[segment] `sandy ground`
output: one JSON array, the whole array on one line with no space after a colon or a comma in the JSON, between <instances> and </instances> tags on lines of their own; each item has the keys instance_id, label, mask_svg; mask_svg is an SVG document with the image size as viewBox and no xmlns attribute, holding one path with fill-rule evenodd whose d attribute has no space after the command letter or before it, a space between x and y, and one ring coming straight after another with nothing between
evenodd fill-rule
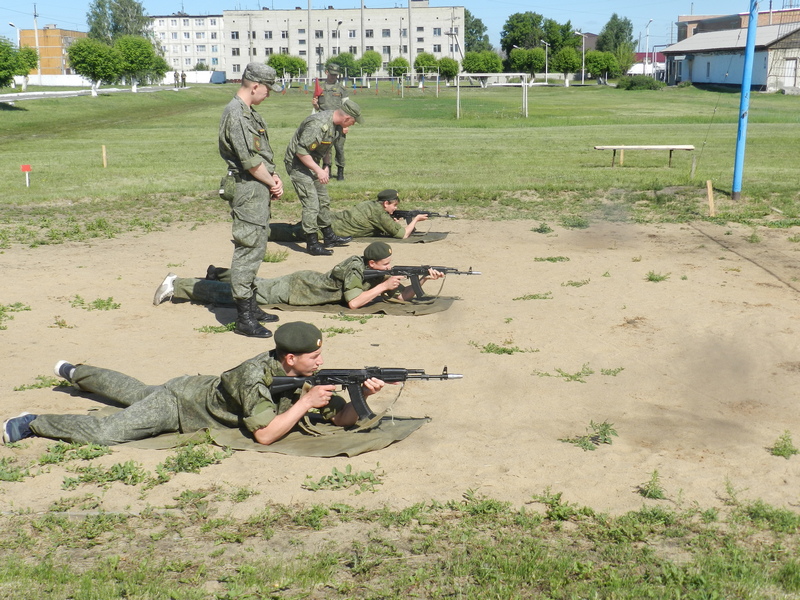
<instances>
[{"instance_id":1,"label":"sandy ground","mask_svg":"<svg viewBox=\"0 0 800 600\"><path fill-rule=\"evenodd\" d=\"M324 327L353 327L356 331L326 340L327 367L395 366L465 374L462 381L408 383L394 407L397 415L430 416L432 420L403 442L354 458L314 459L242 451L199 474L183 474L143 494L117 482L106 491L91 484L70 492L60 489L68 470L57 465L19 483L0 482L0 510L45 510L57 499L94 493L108 511L167 506L183 489L252 487L262 493L230 508L231 512L252 512L265 501L401 507L429 500L458 500L467 489L521 506L549 487L565 500L616 514L639 508L645 500L635 490L657 470L670 502L718 508L732 486L743 500L759 498L776 505L798 507L800 455L786 461L766 451L787 428L800 446L800 414L798 410L800 303L800 245L786 240L798 231L759 230L760 244L747 242L751 229L706 224L650 226L601 222L583 230L557 230L547 235L532 232L533 222L477 222L461 220L442 224L452 233L444 242L395 246L395 264L440 264L483 271L480 277L447 277L442 294L460 298L448 312L419 317L385 317L362 324L337 322L312 311L281 314L282 321L304 319ZM0 336L0 400L3 419L21 412L82 412L99 404L63 389L12 390L50 372L58 358L118 369L152 384L181 374L218 373L272 346L271 342L227 334L199 333L197 328L231 320L234 312L187 304L152 305L152 293L169 270L184 276L203 275L208 264L225 265L230 257L229 225L221 223L109 240L35 248L14 247L0 255L4 283L0 303L24 302L32 310L16 313ZM349 464L357 471L377 468L385 481L377 493L311 492L300 488L307 474L317 479ZM262 265L262 277L304 269L326 270L348 255L362 252L364 243L355 243L327 258L292 251L285 263ZM583 434L591 421L612 423L620 436L592 453L558 440ZM118 447L101 465L135 460L151 471L170 453ZM0 459L33 460L53 441L35 438L19 448L0 447ZM110 311L87 311L69 306L76 294L88 301L111 296L122 308ZM478 347L491 343L531 350L510 355L482 353ZM577 373L585 365L594 371L584 382L567 381L556 372ZM644 280L649 271L670 276L659 284ZM549 293L552 300L514 300L522 296ZM534 258L568 257L564 262L541 262ZM623 368L614 376L600 372ZM54 326L62 318L70 328Z\"/></svg>"}]
</instances>

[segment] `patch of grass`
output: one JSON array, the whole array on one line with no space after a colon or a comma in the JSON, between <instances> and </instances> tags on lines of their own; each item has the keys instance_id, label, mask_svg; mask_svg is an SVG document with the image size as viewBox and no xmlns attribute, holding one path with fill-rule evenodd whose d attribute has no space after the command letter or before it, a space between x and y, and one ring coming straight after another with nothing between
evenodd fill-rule
<instances>
[{"instance_id":1,"label":"patch of grass","mask_svg":"<svg viewBox=\"0 0 800 600\"><path fill-rule=\"evenodd\" d=\"M573 280L570 280L561 284L562 287L581 287L586 285L590 283L590 279L581 280L577 281Z\"/></svg>"},{"instance_id":2,"label":"patch of grass","mask_svg":"<svg viewBox=\"0 0 800 600\"><path fill-rule=\"evenodd\" d=\"M71 329L75 327L68 324L66 320L59 315L54 316L54 323L48 327L52 328Z\"/></svg>"},{"instance_id":3,"label":"patch of grass","mask_svg":"<svg viewBox=\"0 0 800 600\"><path fill-rule=\"evenodd\" d=\"M4 305L0 304L0 330L6 330L7 328L6 321L12 320L14 319L13 312L31 311L31 307L20 302L13 303Z\"/></svg>"},{"instance_id":4,"label":"patch of grass","mask_svg":"<svg viewBox=\"0 0 800 600\"><path fill-rule=\"evenodd\" d=\"M624 367L616 367L618 368L606 369L601 368L600 372L601 372L602 375L615 377L617 375L624 370Z\"/></svg>"},{"instance_id":5,"label":"patch of grass","mask_svg":"<svg viewBox=\"0 0 800 600\"><path fill-rule=\"evenodd\" d=\"M569 382L575 382L586 383L585 378L595 373L595 371L589 367L588 363L585 363L582 367L580 371L573 373L569 373L559 368L555 369L556 374L566 381ZM541 377L544 377L555 376L548 372L538 371L534 371L534 374Z\"/></svg>"},{"instance_id":6,"label":"patch of grass","mask_svg":"<svg viewBox=\"0 0 800 600\"><path fill-rule=\"evenodd\" d=\"M210 465L219 463L232 455L233 451L229 449L218 450L210 444L210 438L202 442L191 442L178 448L174 455L167 457L164 462L156 466L156 476L147 483L151 486L166 483L175 474L183 472L192 473L198 473L203 468Z\"/></svg>"},{"instance_id":7,"label":"patch of grass","mask_svg":"<svg viewBox=\"0 0 800 600\"><path fill-rule=\"evenodd\" d=\"M106 455L111 454L111 449L107 446L92 444L68 443L60 442L47 448L44 454L40 457L38 461L40 465L56 464L67 462L74 459L85 460L91 460Z\"/></svg>"},{"instance_id":8,"label":"patch of grass","mask_svg":"<svg viewBox=\"0 0 800 600\"><path fill-rule=\"evenodd\" d=\"M88 303L79 295L75 295L70 302L71 308L80 308L89 311L98 310L102 310L106 311L111 310L115 310L121 308L121 304L114 302L113 297L105 298L107 299L98 298Z\"/></svg>"},{"instance_id":9,"label":"patch of grass","mask_svg":"<svg viewBox=\"0 0 800 600\"><path fill-rule=\"evenodd\" d=\"M753 244L760 243L762 240L760 236L754 231L744 239L749 243Z\"/></svg>"},{"instance_id":10,"label":"patch of grass","mask_svg":"<svg viewBox=\"0 0 800 600\"><path fill-rule=\"evenodd\" d=\"M284 261L288 258L289 250L281 248L282 249L274 250L267 249L263 258L263 262L270 263L279 263Z\"/></svg>"},{"instance_id":11,"label":"patch of grass","mask_svg":"<svg viewBox=\"0 0 800 600\"><path fill-rule=\"evenodd\" d=\"M26 384L14 387L12 391L22 391L52 387L57 387L70 386L71 384L65 380L53 376L39 375L35 379L35 383L31 384Z\"/></svg>"},{"instance_id":12,"label":"patch of grass","mask_svg":"<svg viewBox=\"0 0 800 600\"><path fill-rule=\"evenodd\" d=\"M235 321L222 325L215 326L211 325L202 326L194 329L197 331L203 333L225 333L230 332L234 330L236 325Z\"/></svg>"},{"instance_id":13,"label":"patch of grass","mask_svg":"<svg viewBox=\"0 0 800 600\"><path fill-rule=\"evenodd\" d=\"M329 327L321 329L321 332L327 334L328 337L333 337L339 334L353 334L357 331L355 329L347 327Z\"/></svg>"},{"instance_id":14,"label":"patch of grass","mask_svg":"<svg viewBox=\"0 0 800 600\"><path fill-rule=\"evenodd\" d=\"M506 341L501 345L490 343L482 345L474 341L469 341L469 345L480 349L481 353L487 353L504 355L508 355L516 353L521 353L538 352L538 349L529 349L531 348L524 349L514 345L510 341Z\"/></svg>"},{"instance_id":15,"label":"patch of grass","mask_svg":"<svg viewBox=\"0 0 800 600\"><path fill-rule=\"evenodd\" d=\"M671 273L663 274L657 273L651 270L647 273L645 277L645 281L654 282L659 282L664 281L668 279Z\"/></svg>"},{"instance_id":16,"label":"patch of grass","mask_svg":"<svg viewBox=\"0 0 800 600\"><path fill-rule=\"evenodd\" d=\"M513 298L514 301L527 300L546 300L553 299L552 292L547 292L542 294L536 293L538 294L527 294L519 297Z\"/></svg>"},{"instance_id":17,"label":"patch of grass","mask_svg":"<svg viewBox=\"0 0 800 600\"><path fill-rule=\"evenodd\" d=\"M790 431L786 430L778 437L773 446L768 449L771 455L778 456L788 459L792 456L800 453L800 450L794 446Z\"/></svg>"},{"instance_id":18,"label":"patch of grass","mask_svg":"<svg viewBox=\"0 0 800 600\"><path fill-rule=\"evenodd\" d=\"M235 489L231 494L231 500L236 503L240 503L243 502L251 497L259 495L261 492L257 490L244 486Z\"/></svg>"},{"instance_id":19,"label":"patch of grass","mask_svg":"<svg viewBox=\"0 0 800 600\"><path fill-rule=\"evenodd\" d=\"M788 236L787 241L794 243L796 243L800 242L800 235L793 235L789 237Z\"/></svg>"},{"instance_id":20,"label":"patch of grass","mask_svg":"<svg viewBox=\"0 0 800 600\"><path fill-rule=\"evenodd\" d=\"M634 262L641 262L642 260L642 256L640 255L641 256L632 257L631 261Z\"/></svg>"},{"instance_id":21,"label":"patch of grass","mask_svg":"<svg viewBox=\"0 0 800 600\"><path fill-rule=\"evenodd\" d=\"M571 438L560 438L559 441L573 444L585 451L594 451L601 444L612 444L612 438L618 436L617 431L613 428L613 424L606 421L602 423L596 423L590 420L590 426L586 428L586 433L582 435Z\"/></svg>"},{"instance_id":22,"label":"patch of grass","mask_svg":"<svg viewBox=\"0 0 800 600\"><path fill-rule=\"evenodd\" d=\"M339 313L335 315L323 315L323 318L338 320L346 322L357 322L361 324L366 324L370 319L377 318L382 318L386 315L350 315L342 313Z\"/></svg>"},{"instance_id":23,"label":"patch of grass","mask_svg":"<svg viewBox=\"0 0 800 600\"><path fill-rule=\"evenodd\" d=\"M661 484L660 477L657 470L654 470L651 475L649 480L646 482L641 484L637 487L637 491L644 497L650 499L665 499L666 497L664 490Z\"/></svg>"},{"instance_id":24,"label":"patch of grass","mask_svg":"<svg viewBox=\"0 0 800 600\"><path fill-rule=\"evenodd\" d=\"M534 257L534 262L549 262L553 263L562 262L567 262L571 260L567 257L563 256L552 256L548 257Z\"/></svg>"},{"instance_id":25,"label":"patch of grass","mask_svg":"<svg viewBox=\"0 0 800 600\"><path fill-rule=\"evenodd\" d=\"M537 227L531 229L531 231L542 234L552 233L553 229L545 222L541 222Z\"/></svg>"},{"instance_id":26,"label":"patch of grass","mask_svg":"<svg viewBox=\"0 0 800 600\"><path fill-rule=\"evenodd\" d=\"M353 472L352 467L349 463L342 472L338 468L334 467L331 474L324 476L315 482L310 475L306 475L306 481L302 484L302 488L312 491L329 490L340 490L349 489L355 487L353 494L357 495L364 492L373 492L377 491L377 486L383 484L382 477L386 474L383 472L378 472L374 469L369 471ZM381 465L377 464L376 469Z\"/></svg>"},{"instance_id":27,"label":"patch of grass","mask_svg":"<svg viewBox=\"0 0 800 600\"><path fill-rule=\"evenodd\" d=\"M590 224L589 219L583 216L579 215L563 215L560 220L561 225L566 228L573 229L584 229L588 228Z\"/></svg>"},{"instance_id":28,"label":"patch of grass","mask_svg":"<svg viewBox=\"0 0 800 600\"><path fill-rule=\"evenodd\" d=\"M30 474L28 467L16 464L16 460L12 457L2 457L0 460L0 481L15 482L21 481Z\"/></svg>"},{"instance_id":29,"label":"patch of grass","mask_svg":"<svg viewBox=\"0 0 800 600\"><path fill-rule=\"evenodd\" d=\"M135 486L145 481L147 474L142 465L132 460L123 463L117 463L108 468L91 465L84 467L77 467L73 469L78 475L77 477L65 477L61 489L70 490L75 489L82 484L94 484L104 487L108 487L115 482L120 482L129 486Z\"/></svg>"}]
</instances>

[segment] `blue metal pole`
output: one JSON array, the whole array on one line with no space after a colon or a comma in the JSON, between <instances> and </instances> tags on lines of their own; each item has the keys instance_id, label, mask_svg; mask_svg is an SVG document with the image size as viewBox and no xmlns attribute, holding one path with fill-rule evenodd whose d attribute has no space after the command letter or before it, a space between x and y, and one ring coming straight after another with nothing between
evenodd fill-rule
<instances>
[{"instance_id":1,"label":"blue metal pole","mask_svg":"<svg viewBox=\"0 0 800 600\"><path fill-rule=\"evenodd\" d=\"M758 0L751 0L743 69L739 118L732 191L732 200L739 200L741 196L743 168L745 153L750 94L751 89L758 16Z\"/></svg>"}]
</instances>

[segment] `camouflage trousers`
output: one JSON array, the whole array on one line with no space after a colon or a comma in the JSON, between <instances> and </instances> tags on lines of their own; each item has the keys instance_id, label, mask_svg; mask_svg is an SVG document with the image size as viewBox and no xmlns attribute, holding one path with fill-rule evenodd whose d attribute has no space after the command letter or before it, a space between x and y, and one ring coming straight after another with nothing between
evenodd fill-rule
<instances>
[{"instance_id":1,"label":"camouflage trousers","mask_svg":"<svg viewBox=\"0 0 800 600\"><path fill-rule=\"evenodd\" d=\"M345 156L344 149L346 138L346 134L342 134L336 138L333 143L333 148L335 152L335 164L337 167L344 168L345 166Z\"/></svg>"},{"instance_id":2,"label":"camouflage trousers","mask_svg":"<svg viewBox=\"0 0 800 600\"><path fill-rule=\"evenodd\" d=\"M327 189L327 184L321 184L316 177L312 176L310 170L303 166L298 168L292 168L290 175L293 186L300 200L302 207L302 229L305 234L317 233L319 229L330 226L332 222L332 214L330 208L330 200Z\"/></svg>"},{"instance_id":3,"label":"camouflage trousers","mask_svg":"<svg viewBox=\"0 0 800 600\"><path fill-rule=\"evenodd\" d=\"M254 281L265 256L269 232L268 226L257 225L241 220L234 216L232 229L234 249L231 265L231 288L234 299L248 299L254 294Z\"/></svg>"},{"instance_id":4,"label":"camouflage trousers","mask_svg":"<svg viewBox=\"0 0 800 600\"><path fill-rule=\"evenodd\" d=\"M71 442L110 445L152 437L164 433L176 432L180 430L178 403L173 393L164 385L146 385L136 379L115 371L84 365L77 365L73 377L73 383L81 390L97 394L128 408L106 417L97 417L89 415L39 415L31 424L32 431L39 436Z\"/></svg>"},{"instance_id":5,"label":"camouflage trousers","mask_svg":"<svg viewBox=\"0 0 800 600\"><path fill-rule=\"evenodd\" d=\"M197 278L177 278L174 282L174 298L215 305L226 306L234 304L231 285L232 275L232 270L220 270L219 275L219 280L212 280ZM290 291L290 275L270 279L255 278L253 287L257 302L263 305L289 303Z\"/></svg>"}]
</instances>

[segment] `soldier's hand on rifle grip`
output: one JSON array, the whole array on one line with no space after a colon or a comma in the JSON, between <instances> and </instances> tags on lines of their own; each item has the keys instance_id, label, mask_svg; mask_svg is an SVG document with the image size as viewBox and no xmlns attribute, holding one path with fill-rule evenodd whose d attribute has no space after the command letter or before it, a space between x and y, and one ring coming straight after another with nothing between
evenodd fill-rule
<instances>
[{"instance_id":1,"label":"soldier's hand on rifle grip","mask_svg":"<svg viewBox=\"0 0 800 600\"><path fill-rule=\"evenodd\" d=\"M389 291L397 289L400 285L404 277L402 276L391 276L382 283L386 290Z\"/></svg>"},{"instance_id":2,"label":"soldier's hand on rifle grip","mask_svg":"<svg viewBox=\"0 0 800 600\"><path fill-rule=\"evenodd\" d=\"M307 402L310 408L322 408L328 405L333 395L336 386L332 385L321 385L319 386L314 386L299 399L298 402Z\"/></svg>"},{"instance_id":3,"label":"soldier's hand on rifle grip","mask_svg":"<svg viewBox=\"0 0 800 600\"><path fill-rule=\"evenodd\" d=\"M386 385L385 382L377 378L368 378L362 385L362 394L365 398L378 392Z\"/></svg>"}]
</instances>

